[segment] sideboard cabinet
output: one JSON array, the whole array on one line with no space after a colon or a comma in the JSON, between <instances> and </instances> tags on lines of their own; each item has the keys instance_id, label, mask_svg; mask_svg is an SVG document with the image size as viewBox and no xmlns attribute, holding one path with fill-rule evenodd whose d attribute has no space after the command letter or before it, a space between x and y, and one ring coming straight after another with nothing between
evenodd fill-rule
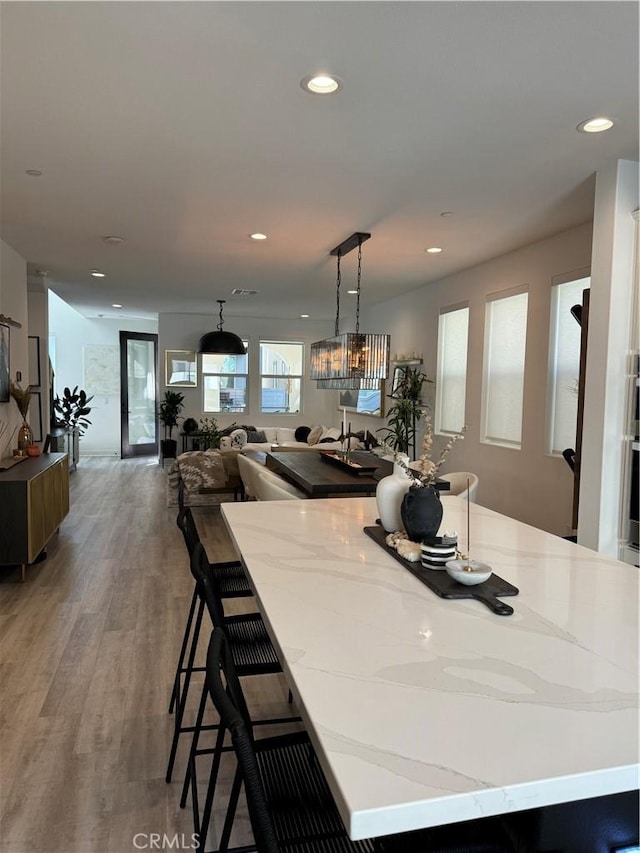
<instances>
[{"instance_id":1,"label":"sideboard cabinet","mask_svg":"<svg viewBox=\"0 0 640 853\"><path fill-rule=\"evenodd\" d=\"M24 581L26 566L35 560L68 513L69 509L69 462L67 453L48 453L37 457L29 458L0 474L0 565L21 564Z\"/></svg>"}]
</instances>

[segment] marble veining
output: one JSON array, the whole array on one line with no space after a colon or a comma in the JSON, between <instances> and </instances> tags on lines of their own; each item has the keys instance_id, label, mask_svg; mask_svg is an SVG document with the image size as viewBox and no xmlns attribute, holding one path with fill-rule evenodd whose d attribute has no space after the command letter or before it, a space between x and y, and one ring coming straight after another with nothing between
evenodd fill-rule
<instances>
[{"instance_id":1,"label":"marble veining","mask_svg":"<svg viewBox=\"0 0 640 853\"><path fill-rule=\"evenodd\" d=\"M439 599L361 531L376 518L375 499L352 499L224 504L221 512L243 557L268 628L277 647L345 823L352 838L362 838L630 789L638 785L638 570L471 504L472 557L491 564L495 572L520 588L520 595L508 601L516 609L513 617L498 617L477 601ZM465 531L467 504L456 497L444 497L443 528Z\"/></svg>"}]
</instances>

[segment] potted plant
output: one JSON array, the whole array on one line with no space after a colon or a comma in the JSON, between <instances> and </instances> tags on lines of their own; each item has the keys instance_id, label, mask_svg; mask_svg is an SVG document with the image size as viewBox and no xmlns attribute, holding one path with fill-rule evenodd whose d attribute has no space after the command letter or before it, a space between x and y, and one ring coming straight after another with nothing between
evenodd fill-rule
<instances>
[{"instance_id":1,"label":"potted plant","mask_svg":"<svg viewBox=\"0 0 640 853\"><path fill-rule=\"evenodd\" d=\"M72 392L67 386L61 399L57 394L54 400L54 411L58 414L54 415L56 426L73 431L77 431L78 435L83 435L91 422L86 416L91 412L91 408L87 405L93 399L93 395L87 397L86 392L75 386Z\"/></svg>"},{"instance_id":2,"label":"potted plant","mask_svg":"<svg viewBox=\"0 0 640 853\"><path fill-rule=\"evenodd\" d=\"M220 449L222 435L221 431L218 427L216 419L211 417L200 419L199 434L199 444L203 450Z\"/></svg>"},{"instance_id":3,"label":"potted plant","mask_svg":"<svg viewBox=\"0 0 640 853\"><path fill-rule=\"evenodd\" d=\"M178 392L167 390L158 408L158 417L164 428L164 438L161 442L161 452L162 458L176 458L177 442L172 437L173 430L177 425L181 410L184 408L184 395Z\"/></svg>"},{"instance_id":4,"label":"potted plant","mask_svg":"<svg viewBox=\"0 0 640 853\"><path fill-rule=\"evenodd\" d=\"M388 411L388 417L387 426L377 431L383 434L384 443L390 446L395 453L409 454L410 448L414 448L417 425L424 413L422 397L423 386L425 382L433 383L419 368L405 367L402 371L401 379L396 384L390 398L395 401Z\"/></svg>"}]
</instances>

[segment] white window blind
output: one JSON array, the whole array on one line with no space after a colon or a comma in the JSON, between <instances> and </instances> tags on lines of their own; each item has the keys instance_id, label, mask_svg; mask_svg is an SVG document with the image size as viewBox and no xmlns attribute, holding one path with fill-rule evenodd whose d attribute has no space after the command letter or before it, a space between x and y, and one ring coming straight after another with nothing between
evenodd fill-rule
<instances>
[{"instance_id":1,"label":"white window blind","mask_svg":"<svg viewBox=\"0 0 640 853\"><path fill-rule=\"evenodd\" d=\"M573 305L582 305L583 291L590 287L590 277L583 277L578 279L553 284L551 295L549 366L549 402L547 414L547 452L558 455L568 448L575 448L577 413L577 391L579 371L581 327L570 312Z\"/></svg>"},{"instance_id":2,"label":"white window blind","mask_svg":"<svg viewBox=\"0 0 640 853\"><path fill-rule=\"evenodd\" d=\"M465 424L465 409L469 314L469 308L465 307L444 309L440 315L438 329L438 352L436 398L436 432L445 433L458 433Z\"/></svg>"},{"instance_id":3,"label":"white window blind","mask_svg":"<svg viewBox=\"0 0 640 853\"><path fill-rule=\"evenodd\" d=\"M526 291L488 297L485 318L484 365L482 403L482 441L519 449L521 445L528 295Z\"/></svg>"}]
</instances>

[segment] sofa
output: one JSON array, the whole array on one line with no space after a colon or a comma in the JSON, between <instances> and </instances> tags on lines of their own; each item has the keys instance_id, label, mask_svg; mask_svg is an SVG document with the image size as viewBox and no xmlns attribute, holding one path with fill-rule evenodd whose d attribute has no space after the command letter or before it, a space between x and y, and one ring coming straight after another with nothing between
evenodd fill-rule
<instances>
[{"instance_id":1,"label":"sofa","mask_svg":"<svg viewBox=\"0 0 640 853\"><path fill-rule=\"evenodd\" d=\"M235 425L224 430L229 434L223 436L221 446L223 452L231 449L236 450L254 450L269 451L277 446L281 450L335 450L342 449L342 444L339 439L341 432L339 428L328 428L320 425L310 428L307 437L302 441L302 437L305 433L305 428L269 427L257 427L248 430L245 425ZM357 439L351 438L351 449L358 449L356 445Z\"/></svg>"}]
</instances>

